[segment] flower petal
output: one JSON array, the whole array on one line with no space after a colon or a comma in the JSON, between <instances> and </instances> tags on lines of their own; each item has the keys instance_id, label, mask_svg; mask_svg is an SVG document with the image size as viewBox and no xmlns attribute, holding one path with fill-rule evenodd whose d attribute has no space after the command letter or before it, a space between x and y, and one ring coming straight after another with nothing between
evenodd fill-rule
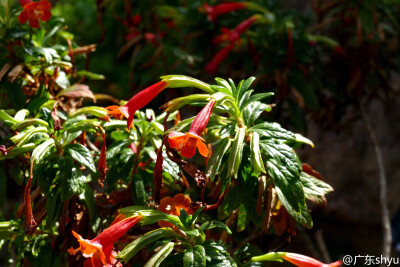
<instances>
[{"instance_id":1,"label":"flower petal","mask_svg":"<svg viewBox=\"0 0 400 267\"><path fill-rule=\"evenodd\" d=\"M29 18L29 23L32 28L39 28L40 24L39 26L39 22L37 18Z\"/></svg>"},{"instance_id":2,"label":"flower petal","mask_svg":"<svg viewBox=\"0 0 400 267\"><path fill-rule=\"evenodd\" d=\"M197 144L197 138L189 137L184 145L183 149L182 147L181 150L181 155L187 158L190 158L194 156L196 152Z\"/></svg>"},{"instance_id":3,"label":"flower petal","mask_svg":"<svg viewBox=\"0 0 400 267\"><path fill-rule=\"evenodd\" d=\"M26 4L33 2L32 1L32 0L19 0L20 3L23 8Z\"/></svg>"},{"instance_id":4,"label":"flower petal","mask_svg":"<svg viewBox=\"0 0 400 267\"><path fill-rule=\"evenodd\" d=\"M178 150L182 149L186 142L187 138L188 138L186 134L174 131L169 134L168 139L169 146Z\"/></svg>"},{"instance_id":5,"label":"flower petal","mask_svg":"<svg viewBox=\"0 0 400 267\"><path fill-rule=\"evenodd\" d=\"M43 10L43 12L42 10L38 16L39 19L43 21L48 21L51 17L52 14L51 13L49 10Z\"/></svg>"},{"instance_id":6,"label":"flower petal","mask_svg":"<svg viewBox=\"0 0 400 267\"><path fill-rule=\"evenodd\" d=\"M21 23L26 23L28 19L28 12L26 11L22 11L18 18L20 24Z\"/></svg>"},{"instance_id":7,"label":"flower petal","mask_svg":"<svg viewBox=\"0 0 400 267\"><path fill-rule=\"evenodd\" d=\"M209 153L208 149L206 144L199 140L197 142L197 147L199 151L199 152L202 156L207 158Z\"/></svg>"}]
</instances>

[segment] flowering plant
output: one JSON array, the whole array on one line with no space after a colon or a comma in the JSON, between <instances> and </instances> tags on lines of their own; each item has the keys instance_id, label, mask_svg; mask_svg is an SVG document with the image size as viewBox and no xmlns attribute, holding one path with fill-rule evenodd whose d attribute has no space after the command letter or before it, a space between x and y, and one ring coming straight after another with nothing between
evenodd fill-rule
<instances>
[{"instance_id":1,"label":"flowering plant","mask_svg":"<svg viewBox=\"0 0 400 267\"><path fill-rule=\"evenodd\" d=\"M119 95L118 86L109 86L107 95L95 90L110 81L103 76L90 71L97 64L90 64L96 45L78 45L82 42L69 29L61 16L62 12L45 0L35 1L0 1L0 51L0 162L0 196L20 192L20 198L14 197L6 210L0 212L0 247L7 241L11 250L10 260L21 266L27 261L48 266L70 265L99 266L143 265L148 266L255 266L265 261L287 261L298 266L339 266L340 262L325 264L306 256L250 242L256 232L260 238L275 236L285 244L295 237L298 227L312 228L312 208L326 205L325 195L334 191L311 166L302 163L296 149L302 145L305 150L315 146L310 139L284 128L272 115L277 109L288 106L292 115L296 115L294 106L318 107L316 94L302 76L311 73L305 66L311 59L305 56L318 42L344 56L338 42L325 36L302 32L288 19L281 19L264 5L247 2L226 2L215 5L200 3L184 6L158 5L152 16L163 22L151 32L148 14L138 15L131 12L124 18L114 15L126 28L125 43L117 55L118 59L135 46L130 66L140 74L131 76L136 93L129 92L126 102L108 94ZM206 53L197 67L199 51L191 55L179 50L187 39L172 40L180 27L194 35L213 31L213 38L206 38L213 50ZM246 75L231 72L235 79L210 78L214 73L225 74L224 66L246 49L246 62L254 62L256 77L239 80ZM105 1L97 1L97 18L101 29L106 8L118 7L120 3L107 6ZM259 65L260 53L266 43L269 59L278 61L272 68ZM165 75L158 78L161 64L164 73L178 72L193 75ZM168 98L159 111L154 108L163 96ZM186 17L199 16L185 26ZM197 27L197 23L203 28L191 31L183 27ZM277 90L268 85L268 80L279 86ZM287 94L291 95L288 102L283 101ZM232 15L241 19L226 20ZM267 26L271 31L259 33ZM126 1L126 11L131 5ZM237 65L243 70L239 59Z\"/></svg>"}]
</instances>

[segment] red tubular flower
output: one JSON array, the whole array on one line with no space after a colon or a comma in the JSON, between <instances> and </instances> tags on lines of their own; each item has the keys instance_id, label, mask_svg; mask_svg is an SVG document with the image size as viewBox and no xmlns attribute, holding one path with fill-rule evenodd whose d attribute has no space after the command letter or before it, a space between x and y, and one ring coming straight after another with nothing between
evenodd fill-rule
<instances>
[{"instance_id":1,"label":"red tubular flower","mask_svg":"<svg viewBox=\"0 0 400 267\"><path fill-rule=\"evenodd\" d=\"M108 115L121 119L123 116L127 118L127 126L129 130L133 120L135 112L143 107L147 104L153 99L162 91L167 87L168 83L165 81L161 81L143 90L134 96L123 106L109 106L105 108L108 109Z\"/></svg>"},{"instance_id":2,"label":"red tubular flower","mask_svg":"<svg viewBox=\"0 0 400 267\"><path fill-rule=\"evenodd\" d=\"M213 23L219 15L242 9L247 8L247 4L245 3L236 2L232 2L230 3L225 3L214 6L210 6L204 2L203 6L204 10L207 14L208 17Z\"/></svg>"},{"instance_id":3,"label":"red tubular flower","mask_svg":"<svg viewBox=\"0 0 400 267\"><path fill-rule=\"evenodd\" d=\"M253 16L238 24L232 31L228 29L224 28L222 28L222 34L213 39L213 43L219 44L220 43L224 41L235 42L241 43L240 42L240 35L248 29L258 18L258 16Z\"/></svg>"},{"instance_id":4,"label":"red tubular flower","mask_svg":"<svg viewBox=\"0 0 400 267\"><path fill-rule=\"evenodd\" d=\"M184 209L186 213L190 215L194 213L190 206L191 201L190 197L184 195L184 194L180 193L178 194L177 194L172 198L168 196L161 199L160 204L158 208L158 210L162 211L168 214L179 216L182 208L183 209ZM160 227L173 227L175 226L171 223L163 221L159 221L158 223Z\"/></svg>"},{"instance_id":5,"label":"red tubular flower","mask_svg":"<svg viewBox=\"0 0 400 267\"><path fill-rule=\"evenodd\" d=\"M104 129L101 128L102 132L102 138L103 142L100 153L99 157L98 168L100 172L100 176L99 181L100 186L103 186L103 182L109 169L108 170L106 156L107 152L106 139L106 135Z\"/></svg>"},{"instance_id":6,"label":"red tubular flower","mask_svg":"<svg viewBox=\"0 0 400 267\"><path fill-rule=\"evenodd\" d=\"M341 261L337 261L333 263L327 264L325 264L313 258L304 255L293 253L285 253L281 258L297 266L302 267L336 267L341 265L342 263Z\"/></svg>"},{"instance_id":7,"label":"red tubular flower","mask_svg":"<svg viewBox=\"0 0 400 267\"><path fill-rule=\"evenodd\" d=\"M232 50L234 46L234 43L230 43L230 44L218 52L214 57L211 62L210 62L205 66L205 70L211 74L215 74L217 71L220 64L229 54Z\"/></svg>"},{"instance_id":8,"label":"red tubular flower","mask_svg":"<svg viewBox=\"0 0 400 267\"><path fill-rule=\"evenodd\" d=\"M199 151L203 157L207 157L209 152L204 139L200 136L205 129L208 123L213 108L216 101L215 99L211 99L207 105L201 110L193 121L189 130L187 133L171 132L168 137L168 142L170 147L182 152L181 155L188 158L193 157L196 152L197 147Z\"/></svg>"},{"instance_id":9,"label":"red tubular flower","mask_svg":"<svg viewBox=\"0 0 400 267\"><path fill-rule=\"evenodd\" d=\"M24 11L22 11L18 18L19 19L19 23L26 23L29 19L29 23L32 28L39 28L39 19L43 21L47 21L51 18L51 14L50 10L51 8L51 4L49 1L45 0L41 0L38 2L33 2L30 0L20 0L20 3L23 7Z\"/></svg>"},{"instance_id":10,"label":"red tubular flower","mask_svg":"<svg viewBox=\"0 0 400 267\"><path fill-rule=\"evenodd\" d=\"M80 245L80 247L76 249L70 248L67 252L72 255L74 255L81 250L83 257L89 258L85 262L85 266L90 266L94 267L107 266L112 265L116 263L115 257L115 253L116 252L112 251L113 243L126 233L128 230L142 219L140 215L138 216L134 216L121 220L121 216L118 216L112 224L95 238L91 240L83 239L80 235L73 231L72 230L73 235L77 238Z\"/></svg>"},{"instance_id":11,"label":"red tubular flower","mask_svg":"<svg viewBox=\"0 0 400 267\"><path fill-rule=\"evenodd\" d=\"M289 66L293 64L295 60L294 48L293 50L293 43L292 30L290 27L287 31L288 48L287 51L287 63Z\"/></svg>"}]
</instances>

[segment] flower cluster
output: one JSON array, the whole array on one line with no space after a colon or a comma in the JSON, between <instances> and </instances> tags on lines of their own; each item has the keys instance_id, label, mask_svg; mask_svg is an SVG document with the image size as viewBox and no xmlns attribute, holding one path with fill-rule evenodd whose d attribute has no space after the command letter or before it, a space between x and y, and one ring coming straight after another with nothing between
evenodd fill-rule
<instances>
[{"instance_id":1,"label":"flower cluster","mask_svg":"<svg viewBox=\"0 0 400 267\"><path fill-rule=\"evenodd\" d=\"M20 24L21 23L26 23L28 20L30 25L33 28L39 28L39 20L44 21L48 21L51 17L51 13L50 11L51 7L51 3L47 0L41 0L38 2L34 2L31 0L20 0L20 3L23 8L23 10L19 16L18 19Z\"/></svg>"},{"instance_id":2,"label":"flower cluster","mask_svg":"<svg viewBox=\"0 0 400 267\"><path fill-rule=\"evenodd\" d=\"M124 235L130 228L139 222L143 218L140 216L133 216L126 218L120 214L109 227L92 240L88 240L83 238L78 234L72 230L73 235L77 238L80 246L76 249L70 248L67 252L74 256L77 252L81 251L84 257L88 258L85 262L85 266L99 267L113 265L122 266L119 262L118 265L115 258L116 252L112 250L114 242Z\"/></svg>"},{"instance_id":3,"label":"flower cluster","mask_svg":"<svg viewBox=\"0 0 400 267\"><path fill-rule=\"evenodd\" d=\"M178 194L177 194L172 198L168 196L161 199L160 204L158 208L158 210L162 211L168 214L173 215L179 216L181 212L181 209L185 210L186 213L190 215L194 213L191 207L190 206L191 201L190 197L184 195L184 194L180 193ZM160 227L170 227L175 228L175 226L171 223L163 221L159 221L158 223Z\"/></svg>"}]
</instances>

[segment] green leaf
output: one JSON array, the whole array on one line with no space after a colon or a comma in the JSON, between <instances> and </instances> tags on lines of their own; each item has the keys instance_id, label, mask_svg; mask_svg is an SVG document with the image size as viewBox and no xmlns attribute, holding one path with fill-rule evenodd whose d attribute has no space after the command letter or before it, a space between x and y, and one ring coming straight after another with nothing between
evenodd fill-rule
<instances>
[{"instance_id":1,"label":"green leaf","mask_svg":"<svg viewBox=\"0 0 400 267\"><path fill-rule=\"evenodd\" d=\"M65 201L69 199L76 194L81 194L85 189L86 181L86 177L82 174L81 170L75 167L71 158L65 157L61 162L60 171L59 175L61 182L61 201Z\"/></svg>"},{"instance_id":2,"label":"green leaf","mask_svg":"<svg viewBox=\"0 0 400 267\"><path fill-rule=\"evenodd\" d=\"M225 80L221 78L217 78L219 77L215 78L215 80L219 86L221 86L227 89L228 92L232 92L232 95L235 95L235 92L232 90L235 89L231 87L229 83Z\"/></svg>"},{"instance_id":3,"label":"green leaf","mask_svg":"<svg viewBox=\"0 0 400 267\"><path fill-rule=\"evenodd\" d=\"M38 163L45 155L51 148L55 146L55 142L52 138L45 141L41 144L36 147L33 151L31 157L31 162L33 162Z\"/></svg>"},{"instance_id":4,"label":"green leaf","mask_svg":"<svg viewBox=\"0 0 400 267\"><path fill-rule=\"evenodd\" d=\"M296 142L301 143L307 144L311 146L313 149L314 147L314 146L313 142L309 139L305 137L300 134L297 133L295 134Z\"/></svg>"},{"instance_id":5,"label":"green leaf","mask_svg":"<svg viewBox=\"0 0 400 267\"><path fill-rule=\"evenodd\" d=\"M200 231L205 231L211 229L217 228L221 228L225 230L228 234L232 234L232 233L228 226L225 224L219 221L215 221L215 220L213 221L208 221L202 224L198 229Z\"/></svg>"},{"instance_id":6,"label":"green leaf","mask_svg":"<svg viewBox=\"0 0 400 267\"><path fill-rule=\"evenodd\" d=\"M226 218L231 215L234 210L240 205L241 201L241 194L243 191L237 187L233 187L233 188L229 190L222 205L218 208L218 220L222 220Z\"/></svg>"},{"instance_id":7,"label":"green leaf","mask_svg":"<svg viewBox=\"0 0 400 267\"><path fill-rule=\"evenodd\" d=\"M244 204L243 203L239 206L238 217L237 228L237 232L241 232L241 231L245 230L246 227L249 221L249 216L248 216L246 208Z\"/></svg>"},{"instance_id":8,"label":"green leaf","mask_svg":"<svg viewBox=\"0 0 400 267\"><path fill-rule=\"evenodd\" d=\"M65 147L65 151L68 152L71 156L73 158L79 163L91 170L91 171L96 172L96 169L92 155L91 155L89 150L84 146L81 144L78 143L74 144L70 144L66 146Z\"/></svg>"},{"instance_id":9,"label":"green leaf","mask_svg":"<svg viewBox=\"0 0 400 267\"><path fill-rule=\"evenodd\" d=\"M27 108L31 114L36 114L40 107L50 99L50 94L46 88L45 84L46 83L42 82L39 87L39 88L29 103Z\"/></svg>"},{"instance_id":10,"label":"green leaf","mask_svg":"<svg viewBox=\"0 0 400 267\"><path fill-rule=\"evenodd\" d=\"M193 117L183 120L169 129L169 130L164 133L164 135L171 133L172 131L183 132L186 130L188 130L191 124L195 118L196 117Z\"/></svg>"},{"instance_id":11,"label":"green leaf","mask_svg":"<svg viewBox=\"0 0 400 267\"><path fill-rule=\"evenodd\" d=\"M230 254L225 246L225 244L220 241L207 240L202 244L205 249L206 253L206 258L208 258L207 262L207 266L228 267L236 267L237 265L233 259L231 258Z\"/></svg>"},{"instance_id":12,"label":"green leaf","mask_svg":"<svg viewBox=\"0 0 400 267\"><path fill-rule=\"evenodd\" d=\"M237 100L239 103L238 107L239 107L240 110L243 110L245 107L246 106L252 102L249 102L250 97L254 90L249 90L247 91L243 94L243 96Z\"/></svg>"},{"instance_id":13,"label":"green leaf","mask_svg":"<svg viewBox=\"0 0 400 267\"><path fill-rule=\"evenodd\" d=\"M138 204L139 205L145 205L147 199L143 174L144 176L145 171L141 170L140 169L136 175L135 175L131 189L134 203Z\"/></svg>"},{"instance_id":14,"label":"green leaf","mask_svg":"<svg viewBox=\"0 0 400 267\"><path fill-rule=\"evenodd\" d=\"M194 87L202 90L206 92L211 94L215 93L213 89L211 89L210 85L194 78L182 75L167 75L165 76L161 76L160 78L168 83L167 88L173 88L190 87Z\"/></svg>"},{"instance_id":15,"label":"green leaf","mask_svg":"<svg viewBox=\"0 0 400 267\"><path fill-rule=\"evenodd\" d=\"M246 123L246 125L250 125L254 123L263 112L269 109L269 106L263 103L258 101L256 101L249 103L243 110L243 116Z\"/></svg>"},{"instance_id":16,"label":"green leaf","mask_svg":"<svg viewBox=\"0 0 400 267\"><path fill-rule=\"evenodd\" d=\"M268 174L273 180L277 194L282 203L290 215L299 223L309 228L312 228L312 220L307 208L305 201L305 197L302 185L299 179L300 179L301 166L298 158L292 148L285 144L277 144L270 141L268 142L261 142L260 144L267 158L267 170Z\"/></svg>"},{"instance_id":17,"label":"green leaf","mask_svg":"<svg viewBox=\"0 0 400 267\"><path fill-rule=\"evenodd\" d=\"M176 98L174 99L169 101L161 107L165 112L169 112L171 113L175 111L188 104L190 104L194 102L198 102L205 101L210 97L210 94L192 94L187 96Z\"/></svg>"},{"instance_id":18,"label":"green leaf","mask_svg":"<svg viewBox=\"0 0 400 267\"><path fill-rule=\"evenodd\" d=\"M326 204L326 202L325 195L331 192L333 192L333 188L328 184L323 181L316 178L304 172L301 172L300 177L300 181L303 187L305 195L306 198L317 204Z\"/></svg>"},{"instance_id":19,"label":"green leaf","mask_svg":"<svg viewBox=\"0 0 400 267\"><path fill-rule=\"evenodd\" d=\"M118 254L116 257L126 263L142 249L148 245L162 238L170 236L176 236L177 234L175 231L170 228L169 228L163 227L165 228L160 228L156 230L149 232L142 236L138 238L127 246L120 252Z\"/></svg>"},{"instance_id":20,"label":"green leaf","mask_svg":"<svg viewBox=\"0 0 400 267\"><path fill-rule=\"evenodd\" d=\"M0 110L0 121L8 125L8 126L12 126L18 123L18 120L15 119L8 114L3 110Z\"/></svg>"},{"instance_id":21,"label":"green leaf","mask_svg":"<svg viewBox=\"0 0 400 267\"><path fill-rule=\"evenodd\" d=\"M244 140L246 132L246 127L241 127L243 128L239 128L236 134L235 139L231 148L228 160L228 177L237 177L238 170L241 162L243 152Z\"/></svg>"},{"instance_id":22,"label":"green leaf","mask_svg":"<svg viewBox=\"0 0 400 267\"><path fill-rule=\"evenodd\" d=\"M239 106L240 109L244 109L245 108L251 103L256 102L254 101L259 101L265 98L273 96L275 94L272 92L268 92L266 93L262 93L256 94L252 96L247 100L249 101L243 102L243 104Z\"/></svg>"},{"instance_id":23,"label":"green leaf","mask_svg":"<svg viewBox=\"0 0 400 267\"><path fill-rule=\"evenodd\" d=\"M182 229L186 228L184 226L181 222L178 216L167 214L161 211L147 208L148 207L138 206L131 206L120 209L119 208L119 213L126 215L127 216L140 215L144 218L140 221L142 225L147 225L155 223L161 220L169 222L181 229Z\"/></svg>"},{"instance_id":24,"label":"green leaf","mask_svg":"<svg viewBox=\"0 0 400 267\"><path fill-rule=\"evenodd\" d=\"M70 119L71 118L82 114L90 114L97 117L103 117L107 116L107 109L101 107L93 106L90 106L86 107L80 108L69 114Z\"/></svg>"},{"instance_id":25,"label":"green leaf","mask_svg":"<svg viewBox=\"0 0 400 267\"><path fill-rule=\"evenodd\" d=\"M183 266L186 267L205 267L206 265L206 254L205 249L202 245L197 245L193 247L188 247L184 255L183 260Z\"/></svg>"},{"instance_id":26,"label":"green leaf","mask_svg":"<svg viewBox=\"0 0 400 267\"><path fill-rule=\"evenodd\" d=\"M251 160L252 164L256 170L260 171L263 173L265 173L266 172L261 154L260 147L259 139L259 135L257 132L253 132L251 139L250 150L251 148Z\"/></svg>"},{"instance_id":27,"label":"green leaf","mask_svg":"<svg viewBox=\"0 0 400 267\"><path fill-rule=\"evenodd\" d=\"M207 177L209 177L211 181L214 181L215 175L219 174L222 161L223 158L225 154L229 148L231 144L230 138L228 136L218 143L217 147L211 156L207 164L205 173Z\"/></svg>"},{"instance_id":28,"label":"green leaf","mask_svg":"<svg viewBox=\"0 0 400 267\"><path fill-rule=\"evenodd\" d=\"M96 231L100 225L100 219L98 210L96 204L96 202L92 188L87 184L86 183L84 192L79 195L79 199L83 201L84 204L88 211L90 220L90 225L93 232L97 232Z\"/></svg>"},{"instance_id":29,"label":"green leaf","mask_svg":"<svg viewBox=\"0 0 400 267\"><path fill-rule=\"evenodd\" d=\"M264 122L254 126L247 130L250 132L256 132L261 135L260 136L265 138L274 140L278 139L280 141L286 141L291 142L296 141L296 139L295 135L291 132L281 127L281 125L277 123Z\"/></svg>"},{"instance_id":30,"label":"green leaf","mask_svg":"<svg viewBox=\"0 0 400 267\"><path fill-rule=\"evenodd\" d=\"M305 198L303 188L300 182L297 177L292 176L286 167L280 164L274 159L270 159L267 164L267 168L269 176L273 178L274 183L277 194L283 205L290 215L299 223L303 225L308 228L312 228L312 219L305 202Z\"/></svg>"},{"instance_id":31,"label":"green leaf","mask_svg":"<svg viewBox=\"0 0 400 267\"><path fill-rule=\"evenodd\" d=\"M173 242L169 242L167 243L161 247L159 251L151 257L149 261L143 266L145 267L158 267L164 260L172 251L174 247L175 243Z\"/></svg>"},{"instance_id":32,"label":"green leaf","mask_svg":"<svg viewBox=\"0 0 400 267\"><path fill-rule=\"evenodd\" d=\"M11 129L16 130L20 130L32 125L40 125L48 128L49 126L49 125L46 121L36 118L29 118L31 119L26 119L17 123L11 127Z\"/></svg>"}]
</instances>

